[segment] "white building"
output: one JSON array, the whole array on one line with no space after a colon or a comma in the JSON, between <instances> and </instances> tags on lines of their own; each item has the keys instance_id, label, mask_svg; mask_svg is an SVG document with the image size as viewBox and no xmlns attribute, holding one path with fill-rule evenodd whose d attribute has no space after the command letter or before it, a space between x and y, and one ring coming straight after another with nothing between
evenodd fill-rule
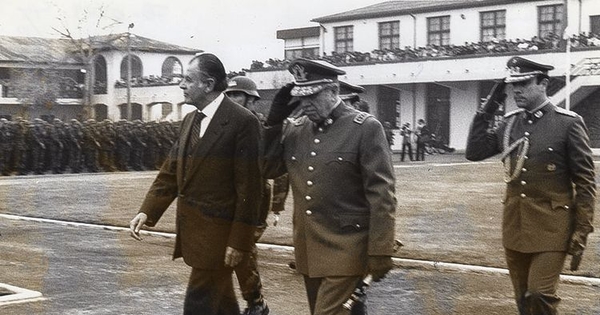
<instances>
[{"instance_id":1,"label":"white building","mask_svg":"<svg viewBox=\"0 0 600 315\"><path fill-rule=\"evenodd\" d=\"M600 34L600 0L448 0L444 1L389 1L350 11L313 19L318 24L320 53L323 59L331 60L347 72L342 80L365 87L366 91L361 97L370 103L371 111L380 121L389 121L397 128L407 121L414 126L419 118L424 118L432 130L459 151L465 148L469 124L478 106L496 80L507 76L506 62L511 56L519 55L540 62L554 65L549 92L554 103L580 113L589 127L593 147L600 147L600 41L590 37L590 33ZM253 70L247 75L257 82L262 95L270 95L279 87L293 79L283 67L271 67L260 70ZM566 35L577 34L568 50L560 38L567 21L569 26ZM286 52L293 48L293 32L286 32L285 42ZM506 111L515 109L514 103L509 95ZM569 70L571 77L570 83L566 84L565 76ZM571 90L570 99L566 102L567 89ZM314 43L315 39L310 37L309 42Z\"/></svg>"},{"instance_id":2,"label":"white building","mask_svg":"<svg viewBox=\"0 0 600 315\"><path fill-rule=\"evenodd\" d=\"M99 120L139 119L144 121L157 120L180 120L189 109L182 106L183 96L178 86L188 63L201 50L183 47L134 35L130 37L127 33L95 37L78 41L64 39L0 36L0 116L8 118L19 116L29 119L41 117L46 119L55 117L64 120L74 118L83 119L92 118ZM130 103L131 112L127 109ZM130 76L130 84L126 84Z\"/></svg>"}]
</instances>

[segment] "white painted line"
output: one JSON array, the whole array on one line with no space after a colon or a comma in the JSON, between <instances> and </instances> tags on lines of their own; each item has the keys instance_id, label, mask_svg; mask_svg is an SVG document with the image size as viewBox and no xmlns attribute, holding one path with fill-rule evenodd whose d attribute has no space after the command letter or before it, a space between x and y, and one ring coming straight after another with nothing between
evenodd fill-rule
<instances>
[{"instance_id":1,"label":"white painted line","mask_svg":"<svg viewBox=\"0 0 600 315\"><path fill-rule=\"evenodd\" d=\"M39 301L46 300L40 292L22 288L14 286L8 284L0 283L0 287L8 290L9 291L14 292L14 294L5 295L0 297L0 306L4 306L4 305L21 303Z\"/></svg>"},{"instance_id":2,"label":"white painted line","mask_svg":"<svg viewBox=\"0 0 600 315\"><path fill-rule=\"evenodd\" d=\"M411 164L398 164L394 165L394 168L403 168L424 167L439 167L456 166L475 165L473 164L482 165L493 164L500 163L497 161L485 161L481 162L463 162L443 163L439 163Z\"/></svg>"},{"instance_id":3,"label":"white painted line","mask_svg":"<svg viewBox=\"0 0 600 315\"><path fill-rule=\"evenodd\" d=\"M495 274L508 275L508 270L504 268L491 267L434 261L420 260L393 257L393 261L397 267L409 267L424 270L434 270L456 272L473 272L483 274ZM95 224L73 222L29 217L4 214L0 214L0 216L9 219L48 223L64 225L88 227L116 231L122 231L129 232L129 228ZM591 286L600 286L600 278L570 275L560 275L561 282ZM256 243L258 248L264 250L272 250L293 253L293 246L261 243ZM171 233L141 230L139 234L171 238L175 238L175 234Z\"/></svg>"}]
</instances>

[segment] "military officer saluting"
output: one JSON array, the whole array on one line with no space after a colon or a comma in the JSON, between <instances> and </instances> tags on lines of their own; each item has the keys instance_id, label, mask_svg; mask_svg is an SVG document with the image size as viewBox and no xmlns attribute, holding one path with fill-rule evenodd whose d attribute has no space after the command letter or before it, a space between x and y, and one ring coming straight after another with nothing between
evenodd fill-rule
<instances>
[{"instance_id":1,"label":"military officer saluting","mask_svg":"<svg viewBox=\"0 0 600 315\"><path fill-rule=\"evenodd\" d=\"M519 57L512 57L507 64L511 75L495 85L487 99L474 117L468 138L466 158L475 162L499 154L505 166L505 181L507 185L505 196L502 229L506 260L520 314L556 314L560 299L556 294L559 277L567 255L572 255L571 270L577 270L585 246L588 234L593 231L592 222L596 195L595 172L587 128L579 115L551 104L546 92L549 81L548 73L553 67ZM507 114L495 130L488 131L495 111L506 99L505 85L511 88L518 109Z\"/></svg>"},{"instance_id":2,"label":"military officer saluting","mask_svg":"<svg viewBox=\"0 0 600 315\"><path fill-rule=\"evenodd\" d=\"M298 58L290 64L289 71L294 75L295 81L281 88L274 98L266 123L265 134L264 171L267 178L274 178L288 172L294 198L293 237L297 270L304 278L311 314L351 314L342 306L365 275L371 274L377 282L393 267L395 212L396 204L393 169L391 156L382 125L372 116L345 105L339 96L339 86L338 75L345 74L343 70L323 61ZM356 303L352 314L363 314L366 310L363 303ZM286 118L293 113L293 118Z\"/></svg>"}]
</instances>

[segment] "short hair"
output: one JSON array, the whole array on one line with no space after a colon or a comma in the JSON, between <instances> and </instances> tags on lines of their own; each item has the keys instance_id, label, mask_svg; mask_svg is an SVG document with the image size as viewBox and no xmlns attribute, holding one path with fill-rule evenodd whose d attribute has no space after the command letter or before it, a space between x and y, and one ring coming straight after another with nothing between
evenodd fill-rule
<instances>
[{"instance_id":1,"label":"short hair","mask_svg":"<svg viewBox=\"0 0 600 315\"><path fill-rule=\"evenodd\" d=\"M201 72L207 76L215 80L215 85L214 90L221 92L227 89L228 86L227 77L224 66L220 60L217 56L211 53L200 53L193 57L190 64L196 60L198 61L198 67Z\"/></svg>"}]
</instances>

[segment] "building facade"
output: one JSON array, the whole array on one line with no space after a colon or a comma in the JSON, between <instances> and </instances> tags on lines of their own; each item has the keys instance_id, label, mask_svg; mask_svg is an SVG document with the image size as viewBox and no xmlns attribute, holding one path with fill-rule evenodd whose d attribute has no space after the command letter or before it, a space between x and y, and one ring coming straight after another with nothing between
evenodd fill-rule
<instances>
[{"instance_id":1,"label":"building facade","mask_svg":"<svg viewBox=\"0 0 600 315\"><path fill-rule=\"evenodd\" d=\"M589 127L593 147L600 147L600 2L595 0L449 0L444 2L430 1L389 1L350 11L313 19L318 25L320 58L330 61L344 69L347 73L341 80L363 86L366 90L360 97L369 103L371 111L381 122L388 121L397 129L408 121L414 126L417 120L423 118L437 137L458 150L464 149L470 122L482 99L486 96L494 81L507 76L506 62L511 56L520 55L540 62L555 65L548 93L554 103L580 113ZM271 95L276 89L293 79L286 70L284 61L279 68L252 69L247 75L257 82L262 95ZM516 108L510 96L505 107L499 115ZM575 36L563 40L563 34Z\"/></svg>"},{"instance_id":2,"label":"building facade","mask_svg":"<svg viewBox=\"0 0 600 315\"><path fill-rule=\"evenodd\" d=\"M182 104L183 99L181 91L178 86L188 63L201 50L183 47L126 33L94 37L83 40L78 40L0 36L0 116L9 119L20 117L27 119L41 118L48 120L54 118L65 120L72 119L118 120L123 119L149 121L172 120L180 120L190 108Z\"/></svg>"}]
</instances>

